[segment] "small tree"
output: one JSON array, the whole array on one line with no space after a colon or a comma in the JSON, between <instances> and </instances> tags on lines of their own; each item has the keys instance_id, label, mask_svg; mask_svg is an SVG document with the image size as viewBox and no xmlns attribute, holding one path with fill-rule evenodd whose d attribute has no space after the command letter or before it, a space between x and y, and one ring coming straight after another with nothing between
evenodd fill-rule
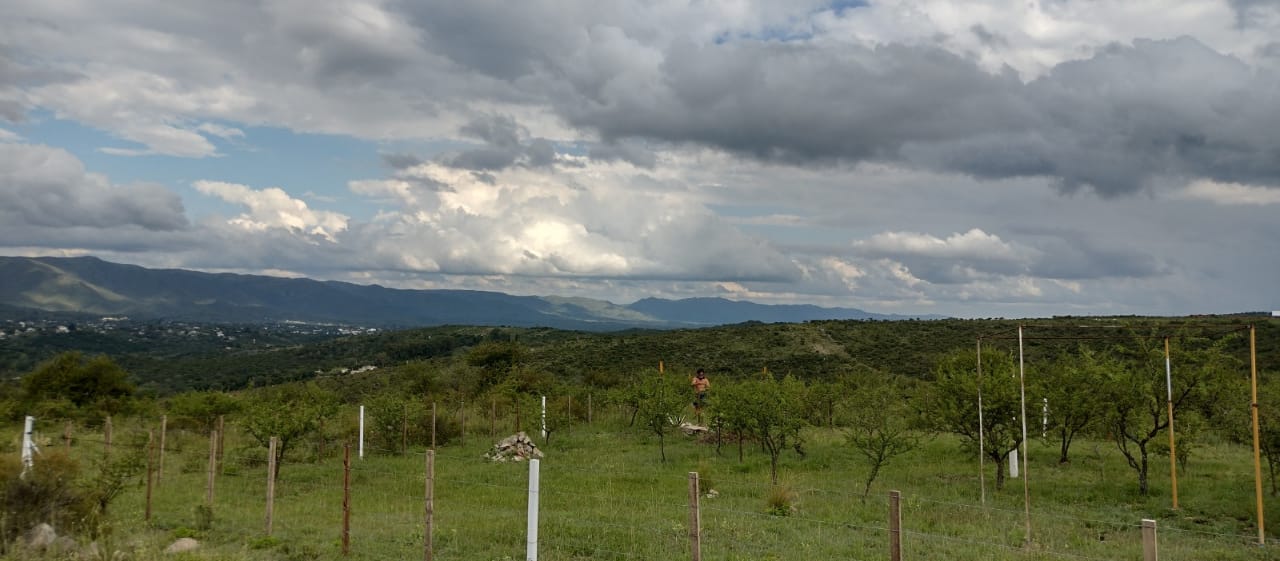
<instances>
[{"instance_id":1,"label":"small tree","mask_svg":"<svg viewBox=\"0 0 1280 561\"><path fill-rule=\"evenodd\" d=\"M21 380L26 404L33 406L42 400L66 400L83 414L98 418L128 411L135 392L133 384L129 382L127 373L107 356L101 355L87 359L79 352L70 352L61 354L40 366Z\"/></svg>"},{"instance_id":2,"label":"small tree","mask_svg":"<svg viewBox=\"0 0 1280 561\"><path fill-rule=\"evenodd\" d=\"M1051 362L1032 383L1048 401L1048 415L1049 425L1059 443L1060 453L1059 464L1069 463L1069 449L1076 436L1085 433L1097 423L1101 407L1097 389L1099 381L1107 379L1107 373L1115 370L1114 358L1081 345L1076 356L1063 355Z\"/></svg>"},{"instance_id":3,"label":"small tree","mask_svg":"<svg viewBox=\"0 0 1280 561\"><path fill-rule=\"evenodd\" d=\"M790 438L799 452L801 443L799 433L805 422L805 386L801 381L789 375L779 381L770 374L765 374L762 379L744 381L731 388L717 401L723 408L722 412L728 424L741 426L753 436L760 440L762 446L770 456L771 482L776 485L778 481L778 464L781 453Z\"/></svg>"},{"instance_id":4,"label":"small tree","mask_svg":"<svg viewBox=\"0 0 1280 561\"><path fill-rule=\"evenodd\" d=\"M272 436L278 437L276 472L277 477L286 452L294 442L318 430L325 418L334 415L339 408L337 396L312 383L302 385L287 385L264 388L244 407L242 427L263 447L267 447Z\"/></svg>"},{"instance_id":5,"label":"small tree","mask_svg":"<svg viewBox=\"0 0 1280 561\"><path fill-rule=\"evenodd\" d=\"M869 465L869 471L864 488L863 499L867 497L871 487L878 474L892 459L913 449L918 445L918 439L910 430L910 416L909 395L896 380L883 378L878 381L861 387L851 396L847 417L848 431L846 435L848 442L865 457Z\"/></svg>"},{"instance_id":6,"label":"small tree","mask_svg":"<svg viewBox=\"0 0 1280 561\"><path fill-rule=\"evenodd\" d=\"M1137 338L1133 347L1118 350L1124 354L1125 363L1120 367L1111 370L1107 379L1100 386L1107 409L1105 423L1120 451L1137 474L1140 494L1145 495L1149 492L1149 460L1153 440L1169 427L1167 412L1168 391L1164 363L1163 340L1155 338ZM1212 384L1212 380L1227 374L1234 360L1222 351L1229 338L1222 338L1210 343L1179 338L1173 360L1177 366L1168 385L1172 385L1172 402L1174 411L1194 405L1203 388ZM1190 344L1199 348L1188 348Z\"/></svg>"},{"instance_id":7,"label":"small tree","mask_svg":"<svg viewBox=\"0 0 1280 561\"><path fill-rule=\"evenodd\" d=\"M168 408L169 413L176 417L175 421L185 424L201 433L206 433L213 429L219 416L233 414L239 410L241 405L238 399L228 393L213 391L202 391L200 392L189 392L173 396L169 401Z\"/></svg>"},{"instance_id":8,"label":"small tree","mask_svg":"<svg viewBox=\"0 0 1280 561\"><path fill-rule=\"evenodd\" d=\"M644 429L658 437L662 462L666 462L665 449L665 437L678 425L680 417L688 403L688 391L681 376L665 376L651 370L645 370L633 386L633 394L637 404L636 418Z\"/></svg>"},{"instance_id":9,"label":"small tree","mask_svg":"<svg viewBox=\"0 0 1280 561\"><path fill-rule=\"evenodd\" d=\"M1022 444L1021 424L1017 419L1020 413L1019 387L1012 354L984 348L982 355L982 374L980 382L977 373L977 354L971 350L957 350L943 357L935 369L936 382L928 396L924 413L929 423L938 430L961 436L965 448L977 448L983 442L985 455L996 464L996 489L1002 489L1005 481L1005 467L1009 454ZM983 410L981 426L979 425L978 402L979 388L981 392Z\"/></svg>"}]
</instances>

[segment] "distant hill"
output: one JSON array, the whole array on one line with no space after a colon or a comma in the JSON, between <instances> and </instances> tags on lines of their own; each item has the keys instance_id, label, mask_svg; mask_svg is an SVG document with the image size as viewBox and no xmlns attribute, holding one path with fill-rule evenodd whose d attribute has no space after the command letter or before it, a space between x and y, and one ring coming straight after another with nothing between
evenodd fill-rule
<instances>
[{"instance_id":1,"label":"distant hill","mask_svg":"<svg viewBox=\"0 0 1280 561\"><path fill-rule=\"evenodd\" d=\"M55 258L0 257L0 307L51 312L66 312L211 322L250 323L290 321L402 327L446 325L499 325L604 331L637 328L671 328L721 325L751 321L792 322L827 319L902 319L906 317L874 314L855 309L794 305L768 305L715 298L672 300L648 298L626 306L585 298L515 296L497 292L458 290L407 290L340 282L168 269L152 269L103 261L95 257Z\"/></svg>"}]
</instances>

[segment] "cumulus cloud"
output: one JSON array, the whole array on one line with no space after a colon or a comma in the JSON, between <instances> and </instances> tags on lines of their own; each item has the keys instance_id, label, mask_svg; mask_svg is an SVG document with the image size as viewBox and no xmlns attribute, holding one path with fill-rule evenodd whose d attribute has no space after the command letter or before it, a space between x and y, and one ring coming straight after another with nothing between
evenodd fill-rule
<instances>
[{"instance_id":1,"label":"cumulus cloud","mask_svg":"<svg viewBox=\"0 0 1280 561\"><path fill-rule=\"evenodd\" d=\"M292 197L282 189L274 187L256 190L241 184L202 180L194 183L193 187L201 193L217 197L227 202L247 207L248 211L228 220L228 224L251 231L263 231L271 229L279 229L303 233L333 242L337 234L347 229L348 217L340 213L310 209L304 201Z\"/></svg>"},{"instance_id":2,"label":"cumulus cloud","mask_svg":"<svg viewBox=\"0 0 1280 561\"><path fill-rule=\"evenodd\" d=\"M87 172L79 159L62 149L43 145L0 143L0 217L7 226L115 228L120 227L155 231L178 230L188 226L182 203L177 195L161 186L148 183L122 185L112 184L105 176Z\"/></svg>"}]
</instances>

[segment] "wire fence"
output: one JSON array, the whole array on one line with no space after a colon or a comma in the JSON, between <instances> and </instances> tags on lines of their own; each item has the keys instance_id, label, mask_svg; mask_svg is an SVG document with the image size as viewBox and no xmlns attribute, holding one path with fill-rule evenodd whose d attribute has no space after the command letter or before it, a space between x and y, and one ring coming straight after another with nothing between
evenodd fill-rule
<instances>
[{"instance_id":1,"label":"wire fence","mask_svg":"<svg viewBox=\"0 0 1280 561\"><path fill-rule=\"evenodd\" d=\"M67 440L65 423L38 422L42 454L62 450L92 464L143 458L149 468L131 475L140 487L149 478L154 488L148 497L129 491L111 509L119 525L167 529L176 534L242 536L248 548L277 549L287 557L339 558L345 548L351 558L516 559L527 549L529 471L527 462L492 462L471 448L399 449L364 446L364 457L336 440L295 443L296 458L280 467L272 500L271 534L267 532L269 464L265 448L228 425L220 438L181 429L168 432L161 449L158 433L133 427L106 434L103 427L74 429ZM896 530L883 494L869 496L841 488L803 487L782 490L778 504L763 508L761 499L779 490L725 474L703 481L693 502L687 476L659 470L621 468L585 458L578 462L542 461L537 549L541 560L707 559L722 560L891 559L891 538L901 538L901 559L1077 559L1082 560L1145 559L1141 521L1037 511L1027 520L1022 509L945 500L907 492L901 496L901 526ZM1158 544L1161 559L1280 558L1272 547L1256 547L1256 536L1203 529L1174 517L1160 522ZM159 460L162 451L167 459L162 473ZM1028 521L1034 538L1026 540Z\"/></svg>"}]
</instances>

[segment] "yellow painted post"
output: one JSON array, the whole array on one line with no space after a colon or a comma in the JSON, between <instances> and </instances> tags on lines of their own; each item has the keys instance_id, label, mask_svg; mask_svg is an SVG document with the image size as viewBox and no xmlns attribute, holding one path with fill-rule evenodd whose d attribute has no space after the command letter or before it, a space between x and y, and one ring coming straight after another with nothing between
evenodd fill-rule
<instances>
[{"instance_id":1,"label":"yellow painted post","mask_svg":"<svg viewBox=\"0 0 1280 561\"><path fill-rule=\"evenodd\" d=\"M1172 510L1179 509L1178 494L1176 452L1174 421L1174 408L1172 399L1170 345L1169 338L1167 335L1164 340L1166 375L1167 401L1168 429L1169 438L1172 499Z\"/></svg>"},{"instance_id":2,"label":"yellow painted post","mask_svg":"<svg viewBox=\"0 0 1280 561\"><path fill-rule=\"evenodd\" d=\"M1260 437L1258 403L1257 374L1256 345L1256 327L1250 324L1250 363L1251 385L1251 406L1253 450L1258 537L1258 545L1265 545L1264 513L1263 496L1263 486L1260 463Z\"/></svg>"}]
</instances>

